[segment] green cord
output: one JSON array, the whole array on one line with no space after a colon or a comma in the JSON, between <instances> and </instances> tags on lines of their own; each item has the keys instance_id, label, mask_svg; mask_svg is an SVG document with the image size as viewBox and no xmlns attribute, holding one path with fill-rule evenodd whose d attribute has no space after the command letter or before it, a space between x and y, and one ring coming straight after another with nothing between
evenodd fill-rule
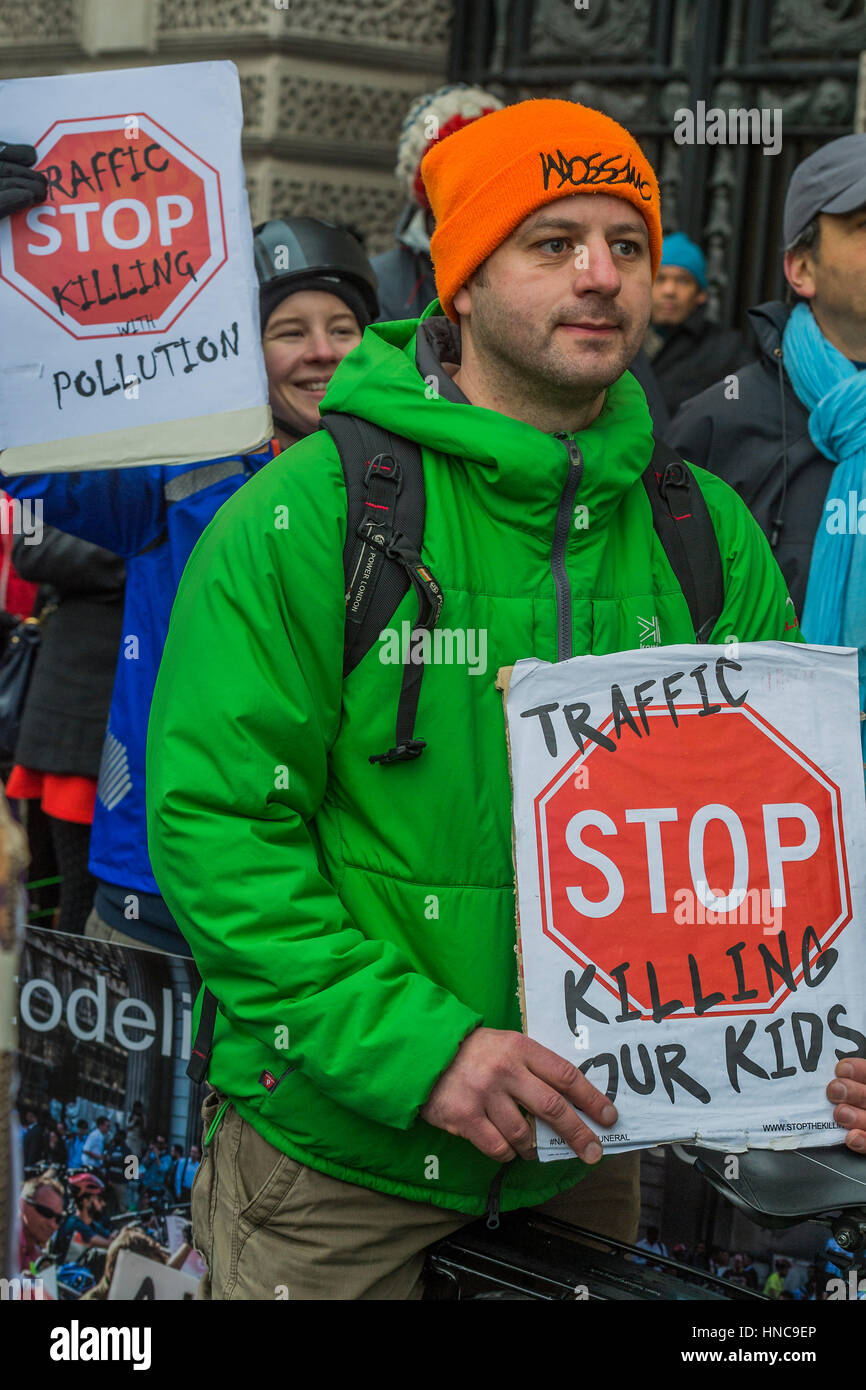
<instances>
[{"instance_id":1,"label":"green cord","mask_svg":"<svg viewBox=\"0 0 866 1390\"><path fill-rule=\"evenodd\" d=\"M205 1137L204 1146L208 1146L214 1133L220 1122L226 1109L230 1105L230 1100L226 1099L220 1106L214 1119Z\"/></svg>"}]
</instances>

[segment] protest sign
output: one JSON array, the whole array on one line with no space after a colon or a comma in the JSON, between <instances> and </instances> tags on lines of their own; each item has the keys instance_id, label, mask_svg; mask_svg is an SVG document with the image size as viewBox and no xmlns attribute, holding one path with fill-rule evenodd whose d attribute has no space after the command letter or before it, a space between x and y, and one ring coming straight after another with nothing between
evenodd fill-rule
<instances>
[{"instance_id":1,"label":"protest sign","mask_svg":"<svg viewBox=\"0 0 866 1390\"><path fill-rule=\"evenodd\" d=\"M866 990L866 809L859 732L856 652L764 641L723 647L674 645L560 662L521 661L513 668L505 702L513 782L522 1008L527 1034L576 1064L618 1106L618 1125L599 1137L610 1152L684 1140L726 1150L837 1144L845 1139L824 1093L839 1057L866 1054L863 1001ZM536 1133L541 1160L573 1156L563 1141L539 1121Z\"/></svg>"},{"instance_id":2,"label":"protest sign","mask_svg":"<svg viewBox=\"0 0 866 1390\"><path fill-rule=\"evenodd\" d=\"M0 313L7 328L0 341L0 467L7 473L183 463L248 451L270 436L271 423L259 329L258 294L240 143L242 116L238 71L231 62L210 62L0 82L0 132L4 141L34 145L49 186L46 201L0 220Z\"/></svg>"},{"instance_id":3,"label":"protest sign","mask_svg":"<svg viewBox=\"0 0 866 1390\"><path fill-rule=\"evenodd\" d=\"M113 1277L107 1296L108 1301L194 1300L199 1280L182 1271L171 1268L128 1250L121 1250L117 1258Z\"/></svg>"}]
</instances>

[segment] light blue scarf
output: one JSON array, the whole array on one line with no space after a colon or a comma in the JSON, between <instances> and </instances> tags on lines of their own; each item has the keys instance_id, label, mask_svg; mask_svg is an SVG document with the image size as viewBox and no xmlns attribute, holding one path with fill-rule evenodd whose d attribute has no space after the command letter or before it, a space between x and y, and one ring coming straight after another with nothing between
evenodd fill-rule
<instances>
[{"instance_id":1,"label":"light blue scarf","mask_svg":"<svg viewBox=\"0 0 866 1390\"><path fill-rule=\"evenodd\" d=\"M866 703L866 504L861 518L859 503L866 498L866 370L858 370L822 333L810 309L802 302L793 309L783 335L783 361L797 396L809 411L809 433L819 452L836 464L814 542L801 627L805 639L810 643L856 647L859 651L860 707ZM861 724L861 737L866 761L866 724Z\"/></svg>"}]
</instances>

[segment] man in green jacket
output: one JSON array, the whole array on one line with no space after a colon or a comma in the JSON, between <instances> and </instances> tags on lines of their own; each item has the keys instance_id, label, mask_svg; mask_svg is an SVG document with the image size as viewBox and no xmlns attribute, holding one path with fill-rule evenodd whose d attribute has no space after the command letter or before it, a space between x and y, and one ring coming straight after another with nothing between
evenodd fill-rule
<instances>
[{"instance_id":1,"label":"man in green jacket","mask_svg":"<svg viewBox=\"0 0 866 1390\"><path fill-rule=\"evenodd\" d=\"M158 881L219 1004L206 1105L206 1145L192 1195L196 1240L208 1263L203 1298L418 1298L425 1247L483 1213L493 1191L504 1210L535 1205L633 1240L638 1210L632 1157L604 1160L598 1180L621 1164L628 1191L582 1206L602 1150L569 1101L605 1127L617 1111L571 1064L521 1034L516 984L510 785L497 669L529 655L552 661L637 647L651 630L660 644L694 641L688 606L655 533L643 476L654 445L645 396L626 368L645 334L662 241L657 180L636 141L611 119L570 102L530 101L490 114L435 144L422 167L437 225L432 244L439 297L418 321L374 325L336 371L321 409L357 415L421 445L427 502L423 554L444 590L443 625L466 634L467 661L428 664L415 723L427 746L421 758L384 765L369 756L391 746L404 667L392 659L394 638L418 607L410 589L376 648L343 681L347 493L335 444L324 430L291 447L222 508L199 542L181 581L151 712L148 745L149 846ZM785 586L761 532L735 494L716 477L695 470L719 540L726 601L710 641L796 638ZM544 1116L575 1151L575 1159L542 1165L534 1159L528 1114Z\"/></svg>"}]
</instances>

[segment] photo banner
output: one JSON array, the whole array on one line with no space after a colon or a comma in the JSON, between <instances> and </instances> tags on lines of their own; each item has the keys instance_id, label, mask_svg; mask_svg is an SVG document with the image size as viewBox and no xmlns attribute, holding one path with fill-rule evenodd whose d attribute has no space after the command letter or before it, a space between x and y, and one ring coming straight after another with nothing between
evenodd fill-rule
<instances>
[{"instance_id":1,"label":"photo banner","mask_svg":"<svg viewBox=\"0 0 866 1390\"><path fill-rule=\"evenodd\" d=\"M529 659L502 673L513 786L521 1002L526 1033L576 1065L618 1106L617 1126L598 1135L608 1152L681 1141L727 1150L829 1145L844 1142L825 1094L838 1058L866 1054L866 883L866 808L860 740L856 651L776 642L730 643L725 646L672 646L577 658L554 665ZM564 1141L540 1121L536 1137L541 1161L573 1156Z\"/></svg>"},{"instance_id":2,"label":"photo banner","mask_svg":"<svg viewBox=\"0 0 866 1390\"><path fill-rule=\"evenodd\" d=\"M200 1107L203 1091L185 1075L191 1051L192 1010L200 981L192 959L31 926L25 932L18 978L18 1111L23 1116L29 1108L49 1121L63 1120L71 1133L82 1118L91 1126L102 1113L125 1131L135 1102L140 1103L144 1143L159 1133L185 1147L200 1140Z\"/></svg>"},{"instance_id":3,"label":"photo banner","mask_svg":"<svg viewBox=\"0 0 866 1390\"><path fill-rule=\"evenodd\" d=\"M205 62L0 82L0 129L6 142L34 145L49 186L45 201L0 220L0 315L7 330L0 339L0 468L8 474L160 464L175 465L250 451L271 436L271 421L260 341L258 291L241 152L242 108L237 68L230 62Z\"/></svg>"},{"instance_id":4,"label":"photo banner","mask_svg":"<svg viewBox=\"0 0 866 1390\"><path fill-rule=\"evenodd\" d=\"M190 1196L202 1144L201 1102L207 1087L193 1083L185 1073L191 1052L192 1011L200 980L192 959L43 928L25 928L17 987L18 1068L16 1140L19 1158L11 1197L16 1219L12 1276L37 1275L44 1289L33 1296L68 1299L190 1299L205 1268L190 1242ZM72 1176L86 1168L101 1182L104 1203L94 1215L96 1244L84 1228L63 1224L43 1230L23 1230L19 1199L23 1181L42 1176L54 1187L44 1195L71 1215L75 1195ZM84 1152L94 1141L98 1151Z\"/></svg>"}]
</instances>

